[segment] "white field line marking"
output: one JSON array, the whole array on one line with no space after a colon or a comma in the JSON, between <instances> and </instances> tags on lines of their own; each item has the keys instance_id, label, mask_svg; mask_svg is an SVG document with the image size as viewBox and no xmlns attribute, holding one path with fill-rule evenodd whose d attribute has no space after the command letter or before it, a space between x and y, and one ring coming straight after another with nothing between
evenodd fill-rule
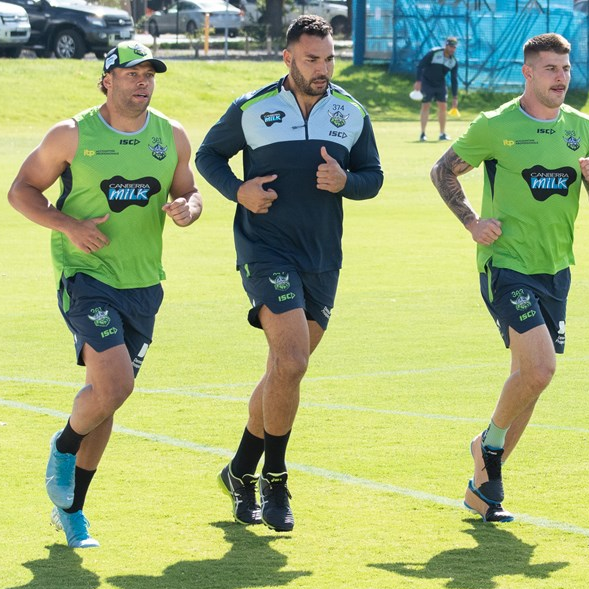
<instances>
[{"instance_id":1,"label":"white field line marking","mask_svg":"<svg viewBox=\"0 0 589 589\"><path fill-rule=\"evenodd\" d=\"M460 501L437 495L384 483L377 482L339 472L307 465L289 463L289 469L333 481L370 489L374 491L399 495L422 501L426 501L448 507L464 509L463 505ZM115 432L147 440L180 448L228 458L234 453L228 450L195 443L163 435L136 430L115 424L113 428ZM537 527L553 529L560 531L589 537L589 529L564 522L560 522L524 514L514 514L518 522L529 524ZM0 399L0 404L11 408L66 419L70 416L64 412L46 408L38 407L18 402Z\"/></svg>"},{"instance_id":2,"label":"white field line marking","mask_svg":"<svg viewBox=\"0 0 589 589\"><path fill-rule=\"evenodd\" d=\"M301 401L299 407L307 409L323 409L333 411L340 411L359 412L446 421L474 423L481 423L481 417L469 417L439 414L429 414L425 413L340 404L321 403ZM258 383L245 383L207 384L196 387L158 388L153 389L149 388L135 387L135 394L161 394L182 396L194 398L219 400L227 402L247 403L250 395L241 397L220 394L216 394L200 391L208 389L219 389L223 390L241 388L251 389ZM39 379L30 379L15 377L0 376L0 382L7 382L39 385L44 386L55 386L68 387L75 390L82 386L78 383ZM589 433L589 428L548 424L531 423L526 427L556 431L567 431L585 434ZM331 377L318 377L325 380Z\"/></svg>"}]
</instances>

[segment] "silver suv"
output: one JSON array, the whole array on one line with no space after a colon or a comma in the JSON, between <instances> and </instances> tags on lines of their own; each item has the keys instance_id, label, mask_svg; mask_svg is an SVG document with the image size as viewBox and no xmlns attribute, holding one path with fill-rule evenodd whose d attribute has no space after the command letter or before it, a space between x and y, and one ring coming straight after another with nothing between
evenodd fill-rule
<instances>
[{"instance_id":1,"label":"silver suv","mask_svg":"<svg viewBox=\"0 0 589 589\"><path fill-rule=\"evenodd\" d=\"M19 57L22 47L28 42L31 32L30 21L24 8L3 2L0 2L0 57Z\"/></svg>"},{"instance_id":2,"label":"silver suv","mask_svg":"<svg viewBox=\"0 0 589 589\"><path fill-rule=\"evenodd\" d=\"M335 35L349 35L351 27L346 0L287 0L284 4L283 24L287 25L294 19L303 14L313 14L324 17L331 25ZM265 4L264 0L240 0L239 7L243 10L245 18L245 25L259 23Z\"/></svg>"}]
</instances>

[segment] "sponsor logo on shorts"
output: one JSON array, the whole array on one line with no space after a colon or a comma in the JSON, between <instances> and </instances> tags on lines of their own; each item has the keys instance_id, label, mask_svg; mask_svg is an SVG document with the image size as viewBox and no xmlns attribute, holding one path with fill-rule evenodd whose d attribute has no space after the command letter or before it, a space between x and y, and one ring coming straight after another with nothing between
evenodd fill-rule
<instances>
[{"instance_id":1,"label":"sponsor logo on shorts","mask_svg":"<svg viewBox=\"0 0 589 589\"><path fill-rule=\"evenodd\" d=\"M536 311L535 310L531 310L519 316L520 323L528 319L532 318L536 315Z\"/></svg>"},{"instance_id":2,"label":"sponsor logo on shorts","mask_svg":"<svg viewBox=\"0 0 589 589\"><path fill-rule=\"evenodd\" d=\"M100 327L106 327L110 324L111 320L108 314L108 310L104 310L100 307L91 309L91 314L87 317L92 321L93 321L95 326Z\"/></svg>"},{"instance_id":3,"label":"sponsor logo on shorts","mask_svg":"<svg viewBox=\"0 0 589 589\"><path fill-rule=\"evenodd\" d=\"M555 343L564 346L566 337L565 334L565 321L559 321L559 326L557 338L556 337Z\"/></svg>"},{"instance_id":4,"label":"sponsor logo on shorts","mask_svg":"<svg viewBox=\"0 0 589 589\"><path fill-rule=\"evenodd\" d=\"M292 292L290 292L278 296L277 298L279 302L285 302L285 301L294 299L296 296L296 294Z\"/></svg>"},{"instance_id":5,"label":"sponsor logo on shorts","mask_svg":"<svg viewBox=\"0 0 589 589\"><path fill-rule=\"evenodd\" d=\"M280 291L284 291L290 288L289 275L288 273L275 273L268 278L271 284L273 284L275 289Z\"/></svg>"},{"instance_id":6,"label":"sponsor logo on shorts","mask_svg":"<svg viewBox=\"0 0 589 589\"><path fill-rule=\"evenodd\" d=\"M509 301L515 306L516 310L521 311L525 310L531 306L530 298L531 298L529 294L525 296L521 292L512 296L517 296L517 298L513 299Z\"/></svg>"},{"instance_id":7,"label":"sponsor logo on shorts","mask_svg":"<svg viewBox=\"0 0 589 589\"><path fill-rule=\"evenodd\" d=\"M325 305L321 311L321 312L328 320L331 316L331 309L330 309L327 307Z\"/></svg>"},{"instance_id":8,"label":"sponsor logo on shorts","mask_svg":"<svg viewBox=\"0 0 589 589\"><path fill-rule=\"evenodd\" d=\"M116 327L112 327L107 330L102 331L101 334L102 339L111 335L114 335L119 332L118 331Z\"/></svg>"},{"instance_id":9,"label":"sponsor logo on shorts","mask_svg":"<svg viewBox=\"0 0 589 589\"><path fill-rule=\"evenodd\" d=\"M132 363L133 367L137 369L138 370L140 369L149 346L147 343L144 343L142 347L135 358L133 359Z\"/></svg>"}]
</instances>

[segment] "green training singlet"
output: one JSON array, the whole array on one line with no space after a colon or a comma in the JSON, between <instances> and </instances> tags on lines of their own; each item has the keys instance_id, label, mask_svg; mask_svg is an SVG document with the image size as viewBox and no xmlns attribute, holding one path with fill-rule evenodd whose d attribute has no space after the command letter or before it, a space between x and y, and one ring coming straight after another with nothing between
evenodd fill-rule
<instances>
[{"instance_id":1,"label":"green training singlet","mask_svg":"<svg viewBox=\"0 0 589 589\"><path fill-rule=\"evenodd\" d=\"M149 108L145 126L137 133L126 133L115 130L104 121L97 106L74 116L78 126L79 144L73 160L60 179L62 192L55 206L64 213L78 219L94 218L109 214L109 219L97 227L110 239L110 244L92 253L85 253L76 248L62 232L52 231L51 250L57 283L62 275L69 277L79 272L87 274L113 287L121 289L147 287L157 284L165 278L162 262L162 233L166 216L161 207L166 203L178 160L172 127L167 117Z\"/></svg>"},{"instance_id":2,"label":"green training singlet","mask_svg":"<svg viewBox=\"0 0 589 589\"><path fill-rule=\"evenodd\" d=\"M484 272L486 263L492 258L492 266L511 269L524 274L554 274L574 263L573 249L573 229L579 206L579 197L582 178L578 159L589 154L589 117L566 105L562 105L556 119L547 121L534 119L520 110L519 97L493 111L479 114L465 134L456 141L453 148L459 157L475 168L485 161L484 184L481 217L498 219L502 224L502 235L490 246L477 245L477 264L480 272Z\"/></svg>"}]
</instances>

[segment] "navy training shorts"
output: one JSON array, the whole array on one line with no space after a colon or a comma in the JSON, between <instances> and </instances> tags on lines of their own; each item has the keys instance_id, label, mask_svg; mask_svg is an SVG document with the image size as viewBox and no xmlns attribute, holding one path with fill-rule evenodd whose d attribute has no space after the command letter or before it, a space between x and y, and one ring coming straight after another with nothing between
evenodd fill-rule
<instances>
[{"instance_id":1,"label":"navy training shorts","mask_svg":"<svg viewBox=\"0 0 589 589\"><path fill-rule=\"evenodd\" d=\"M480 273L481 294L490 313L497 325L506 347L509 347L509 326L519 333L523 333L545 323L554 344L555 352L560 354L564 353L565 341L566 311L567 298L571 282L570 269L567 268L553 275L547 274L526 275L509 269L493 267L489 262L486 273Z\"/></svg>"},{"instance_id":2,"label":"navy training shorts","mask_svg":"<svg viewBox=\"0 0 589 589\"><path fill-rule=\"evenodd\" d=\"M339 276L339 270L316 273L299 272L292 266L287 264L251 263L239 267L244 288L250 300L252 307L248 314L248 320L251 325L258 328L262 328L259 318L259 310L264 304L272 313L279 314L298 308L304 309L307 319L315 321L326 331L334 304Z\"/></svg>"},{"instance_id":3,"label":"navy training shorts","mask_svg":"<svg viewBox=\"0 0 589 589\"><path fill-rule=\"evenodd\" d=\"M429 86L426 82L422 82L421 91L423 95L422 103L429 103L433 101L442 102L447 102L447 88L445 85L441 86Z\"/></svg>"},{"instance_id":4,"label":"navy training shorts","mask_svg":"<svg viewBox=\"0 0 589 589\"><path fill-rule=\"evenodd\" d=\"M85 343L99 353L124 343L129 352L136 377L152 339L156 315L163 300L163 289L161 284L143 288L125 289L116 289L83 273L78 273L69 278L62 278L58 293L58 305L68 327L73 335L78 365L84 366L81 352Z\"/></svg>"}]
</instances>

